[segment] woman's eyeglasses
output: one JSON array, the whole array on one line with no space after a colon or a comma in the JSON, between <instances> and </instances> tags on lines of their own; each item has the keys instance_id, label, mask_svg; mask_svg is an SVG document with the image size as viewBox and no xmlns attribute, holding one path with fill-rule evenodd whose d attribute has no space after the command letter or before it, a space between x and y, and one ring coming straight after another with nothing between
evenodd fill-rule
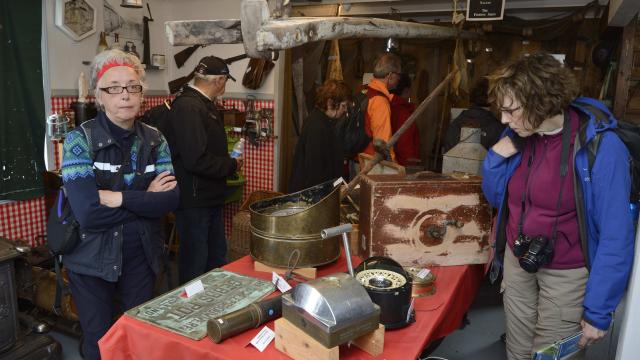
<instances>
[{"instance_id":1,"label":"woman's eyeglasses","mask_svg":"<svg viewBox=\"0 0 640 360\"><path fill-rule=\"evenodd\" d=\"M121 94L126 89L128 93L132 94L135 93L141 93L143 89L143 85L128 85L124 87L122 86L113 86L102 88L98 88L101 90L109 94Z\"/></svg>"}]
</instances>

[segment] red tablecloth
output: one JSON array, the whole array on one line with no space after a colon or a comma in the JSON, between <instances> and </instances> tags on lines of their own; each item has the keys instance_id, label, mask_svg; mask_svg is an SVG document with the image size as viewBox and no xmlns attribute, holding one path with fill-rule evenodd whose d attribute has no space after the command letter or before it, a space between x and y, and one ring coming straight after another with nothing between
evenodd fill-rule
<instances>
[{"instance_id":1,"label":"red tablecloth","mask_svg":"<svg viewBox=\"0 0 640 360\"><path fill-rule=\"evenodd\" d=\"M275 348L275 340L261 353L248 343L264 325L226 340L220 344L216 344L207 337L197 341L175 334L125 315L120 318L99 342L102 359L248 359L258 357L268 359L290 359ZM458 328L464 314L472 303L483 276L483 266L452 266L448 267L435 267L431 269L436 276L436 295L417 299L415 303L416 315L416 322L404 328L385 332L384 352L375 359L416 359L426 345L430 342L445 336ZM247 256L225 266L226 270L271 281L271 274L253 271L253 261ZM373 359L373 357L355 347L347 348L343 346L340 350L341 359ZM346 260L342 256L337 263L318 269L318 277L337 272L346 271ZM354 267L360 263L360 259L353 257ZM265 324L274 330L273 321Z\"/></svg>"}]
</instances>

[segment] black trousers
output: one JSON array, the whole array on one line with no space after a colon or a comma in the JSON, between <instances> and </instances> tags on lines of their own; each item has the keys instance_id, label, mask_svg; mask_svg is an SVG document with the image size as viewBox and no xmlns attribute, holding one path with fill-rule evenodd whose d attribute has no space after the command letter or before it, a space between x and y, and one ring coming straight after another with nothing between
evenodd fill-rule
<instances>
[{"instance_id":1,"label":"black trousers","mask_svg":"<svg viewBox=\"0 0 640 360\"><path fill-rule=\"evenodd\" d=\"M85 359L92 360L100 359L100 355L97 341L106 333L113 323L114 316L121 311L126 311L151 299L153 295L155 280L155 274L149 266L142 248L130 249L123 249L123 264L122 273L117 282L110 282L98 277L80 274L69 271L70 287L73 299L77 307L79 317L84 336L83 348ZM121 309L118 308L118 298Z\"/></svg>"},{"instance_id":2,"label":"black trousers","mask_svg":"<svg viewBox=\"0 0 640 360\"><path fill-rule=\"evenodd\" d=\"M179 283L183 284L215 268L221 267L227 263L226 258L227 247L224 229L223 206L181 209L176 211L176 223L180 241L179 256Z\"/></svg>"}]
</instances>

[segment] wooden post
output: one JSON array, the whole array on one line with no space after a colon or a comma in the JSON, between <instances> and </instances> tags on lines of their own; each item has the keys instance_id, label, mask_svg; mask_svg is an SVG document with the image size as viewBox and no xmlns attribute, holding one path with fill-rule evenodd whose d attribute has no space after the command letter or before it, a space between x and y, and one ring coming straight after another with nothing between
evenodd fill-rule
<instances>
[{"instance_id":1,"label":"wooden post","mask_svg":"<svg viewBox=\"0 0 640 360\"><path fill-rule=\"evenodd\" d=\"M625 26L623 31L620 60L618 68L614 106L613 112L617 119L623 119L624 117L627 105L629 92L629 82L633 66L634 48L634 40L636 31L637 17Z\"/></svg>"}]
</instances>

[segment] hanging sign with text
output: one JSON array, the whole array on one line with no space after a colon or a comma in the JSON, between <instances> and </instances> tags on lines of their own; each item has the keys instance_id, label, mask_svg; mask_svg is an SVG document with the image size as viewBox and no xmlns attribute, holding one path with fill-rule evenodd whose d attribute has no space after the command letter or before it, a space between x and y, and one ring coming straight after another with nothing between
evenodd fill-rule
<instances>
[{"instance_id":1,"label":"hanging sign with text","mask_svg":"<svg viewBox=\"0 0 640 360\"><path fill-rule=\"evenodd\" d=\"M505 0L467 0L467 16L466 14L467 21L478 21L501 20L503 19L504 10L505 4Z\"/></svg>"}]
</instances>

